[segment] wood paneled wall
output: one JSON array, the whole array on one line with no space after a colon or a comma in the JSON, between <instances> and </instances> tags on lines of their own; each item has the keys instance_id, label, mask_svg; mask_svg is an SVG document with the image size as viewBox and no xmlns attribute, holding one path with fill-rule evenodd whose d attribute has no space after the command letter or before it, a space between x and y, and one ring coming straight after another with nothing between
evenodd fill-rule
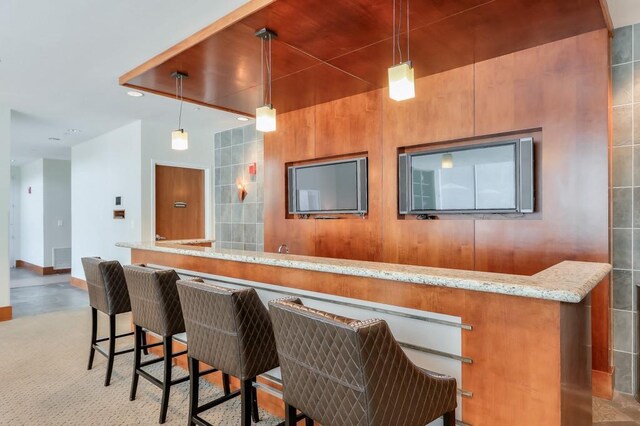
<instances>
[{"instance_id":1,"label":"wood paneled wall","mask_svg":"<svg viewBox=\"0 0 640 426\"><path fill-rule=\"evenodd\" d=\"M287 244L291 253L511 273L532 274L565 259L609 262L608 130L609 38L606 30L599 30L416 80L416 99L398 103L389 99L385 89L278 115L278 132L265 135L265 251L276 251L280 244ZM399 217L397 205L397 148L538 128L536 215L527 218L488 220L464 218L418 221ZM353 218L327 221L286 218L286 163L366 151L369 158L369 213L366 219ZM606 279L593 295L593 364L595 369L609 371L609 283Z\"/></svg>"}]
</instances>

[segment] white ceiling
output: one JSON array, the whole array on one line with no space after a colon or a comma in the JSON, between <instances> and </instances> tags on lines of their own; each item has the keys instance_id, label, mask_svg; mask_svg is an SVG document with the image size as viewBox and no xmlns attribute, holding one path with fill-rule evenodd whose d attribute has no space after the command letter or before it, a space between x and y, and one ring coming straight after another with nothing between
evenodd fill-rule
<instances>
[{"instance_id":1,"label":"white ceiling","mask_svg":"<svg viewBox=\"0 0 640 426\"><path fill-rule=\"evenodd\" d=\"M174 100L150 94L138 99L126 95L127 89L118 85L119 76L182 40L243 4L246 0L198 0L180 1L158 0L0 0L0 102L12 108L12 159L18 164L37 158L69 158L71 146L138 119L177 120L178 103ZM240 125L235 115L211 109L186 104L183 116L183 127L208 126L212 132ZM66 134L67 129L80 129L79 134ZM61 141L48 141L49 137L60 137Z\"/></svg>"},{"instance_id":2,"label":"white ceiling","mask_svg":"<svg viewBox=\"0 0 640 426\"><path fill-rule=\"evenodd\" d=\"M640 23L640 0L607 0L610 14L615 28L621 27L633 24Z\"/></svg>"}]
</instances>

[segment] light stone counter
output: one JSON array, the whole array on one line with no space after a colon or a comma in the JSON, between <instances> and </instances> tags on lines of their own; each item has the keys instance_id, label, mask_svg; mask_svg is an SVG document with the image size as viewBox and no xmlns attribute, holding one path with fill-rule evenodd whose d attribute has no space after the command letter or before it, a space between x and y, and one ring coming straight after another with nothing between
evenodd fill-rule
<instances>
[{"instance_id":1,"label":"light stone counter","mask_svg":"<svg viewBox=\"0 0 640 426\"><path fill-rule=\"evenodd\" d=\"M604 263L565 261L531 276L505 274L440 268L362 261L259 252L192 246L196 241L184 241L146 242L126 242L116 243L118 247L216 259L330 273L452 288L572 303L579 303L611 271L611 265Z\"/></svg>"}]
</instances>

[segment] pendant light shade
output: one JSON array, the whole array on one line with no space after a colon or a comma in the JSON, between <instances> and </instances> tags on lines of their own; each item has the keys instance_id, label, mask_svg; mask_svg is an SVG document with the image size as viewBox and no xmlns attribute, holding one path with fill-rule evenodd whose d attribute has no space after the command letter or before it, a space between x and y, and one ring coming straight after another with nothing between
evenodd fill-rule
<instances>
[{"instance_id":1,"label":"pendant light shade","mask_svg":"<svg viewBox=\"0 0 640 426\"><path fill-rule=\"evenodd\" d=\"M188 132L186 132L182 129L179 129L171 132L172 143L171 146L173 150L188 150Z\"/></svg>"},{"instance_id":2,"label":"pendant light shade","mask_svg":"<svg viewBox=\"0 0 640 426\"><path fill-rule=\"evenodd\" d=\"M413 98L415 97L415 93L414 70L411 65L411 61L393 66L388 69L389 87L389 94L390 98L396 101L400 101Z\"/></svg>"},{"instance_id":3,"label":"pendant light shade","mask_svg":"<svg viewBox=\"0 0 640 426\"><path fill-rule=\"evenodd\" d=\"M254 34L261 39L261 80L263 92L263 106L256 108L256 130L263 132L272 132L276 130L276 110L272 104L272 64L271 53L272 39L278 36L276 33L266 28L263 28Z\"/></svg>"},{"instance_id":4,"label":"pendant light shade","mask_svg":"<svg viewBox=\"0 0 640 426\"><path fill-rule=\"evenodd\" d=\"M267 132L276 131L276 109L271 106L273 105L265 105L256 109L256 128L258 131Z\"/></svg>"},{"instance_id":5,"label":"pendant light shade","mask_svg":"<svg viewBox=\"0 0 640 426\"><path fill-rule=\"evenodd\" d=\"M393 64L388 70L389 88L389 97L396 101L400 101L415 98L415 88L414 69L410 57L410 52L409 48L410 44L409 5L409 0L402 0L398 0L399 7L396 6L396 0L393 0L393 30L392 34L393 40L393 54L392 58ZM402 3L406 1L406 56L407 60L403 62L403 53L401 45L401 28L403 17L403 10ZM395 61L398 56L399 62Z\"/></svg>"},{"instance_id":6,"label":"pendant light shade","mask_svg":"<svg viewBox=\"0 0 640 426\"><path fill-rule=\"evenodd\" d=\"M181 121L183 105L183 80L188 78L188 74L176 71L171 76L176 79L176 98L180 100L180 105L178 121L178 129L171 132L171 146L173 150L188 150L188 132L184 131L181 125Z\"/></svg>"},{"instance_id":7,"label":"pendant light shade","mask_svg":"<svg viewBox=\"0 0 640 426\"><path fill-rule=\"evenodd\" d=\"M451 153L447 153L442 155L441 166L444 169L449 169L453 168L453 157Z\"/></svg>"}]
</instances>

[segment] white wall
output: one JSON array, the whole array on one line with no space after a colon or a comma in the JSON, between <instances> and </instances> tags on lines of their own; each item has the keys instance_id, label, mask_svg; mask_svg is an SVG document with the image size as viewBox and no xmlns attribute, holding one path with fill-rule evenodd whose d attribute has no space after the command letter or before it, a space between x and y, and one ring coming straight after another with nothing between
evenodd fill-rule
<instances>
[{"instance_id":1,"label":"white wall","mask_svg":"<svg viewBox=\"0 0 640 426\"><path fill-rule=\"evenodd\" d=\"M43 205L44 207L44 266L53 266L52 252L53 248L71 248L71 162L67 160L57 160L45 159L43 163L44 189L43 193L44 197Z\"/></svg>"},{"instance_id":2,"label":"white wall","mask_svg":"<svg viewBox=\"0 0 640 426\"><path fill-rule=\"evenodd\" d=\"M72 277L84 279L81 258L87 256L99 256L103 258L119 260L123 264L130 264L130 250L115 247L115 243L121 241L141 241L141 122L137 121L73 147L72 152L71 178L72 182ZM123 205L116 208L126 210L126 219L112 219L116 196L121 196Z\"/></svg>"},{"instance_id":3,"label":"white wall","mask_svg":"<svg viewBox=\"0 0 640 426\"><path fill-rule=\"evenodd\" d=\"M10 225L9 236L10 242L9 253L10 267L15 267L15 261L19 258L20 250L20 172L20 168L16 166L11 166L10 174L11 172L10 201Z\"/></svg>"},{"instance_id":4,"label":"white wall","mask_svg":"<svg viewBox=\"0 0 640 426\"><path fill-rule=\"evenodd\" d=\"M18 259L39 266L44 266L44 204L43 163L43 159L39 159L20 166L20 222L21 226L20 233L20 253ZM28 192L30 187L31 193Z\"/></svg>"},{"instance_id":5,"label":"white wall","mask_svg":"<svg viewBox=\"0 0 640 426\"><path fill-rule=\"evenodd\" d=\"M171 149L171 131L175 129L175 123L162 123L147 121L142 121L142 239L149 242L155 238L154 211L155 196L154 191L154 163L183 167L189 167L200 168L208 170L208 185L206 189L208 196L206 200L208 211L206 217L206 237L213 238L213 160L214 150L213 145L214 135L212 130L207 128L187 128L189 139L189 149L184 151L175 151Z\"/></svg>"},{"instance_id":6,"label":"white wall","mask_svg":"<svg viewBox=\"0 0 640 426\"><path fill-rule=\"evenodd\" d=\"M9 285L9 237L10 173L10 130L11 112L9 108L0 105L0 307L10 306Z\"/></svg>"}]
</instances>

